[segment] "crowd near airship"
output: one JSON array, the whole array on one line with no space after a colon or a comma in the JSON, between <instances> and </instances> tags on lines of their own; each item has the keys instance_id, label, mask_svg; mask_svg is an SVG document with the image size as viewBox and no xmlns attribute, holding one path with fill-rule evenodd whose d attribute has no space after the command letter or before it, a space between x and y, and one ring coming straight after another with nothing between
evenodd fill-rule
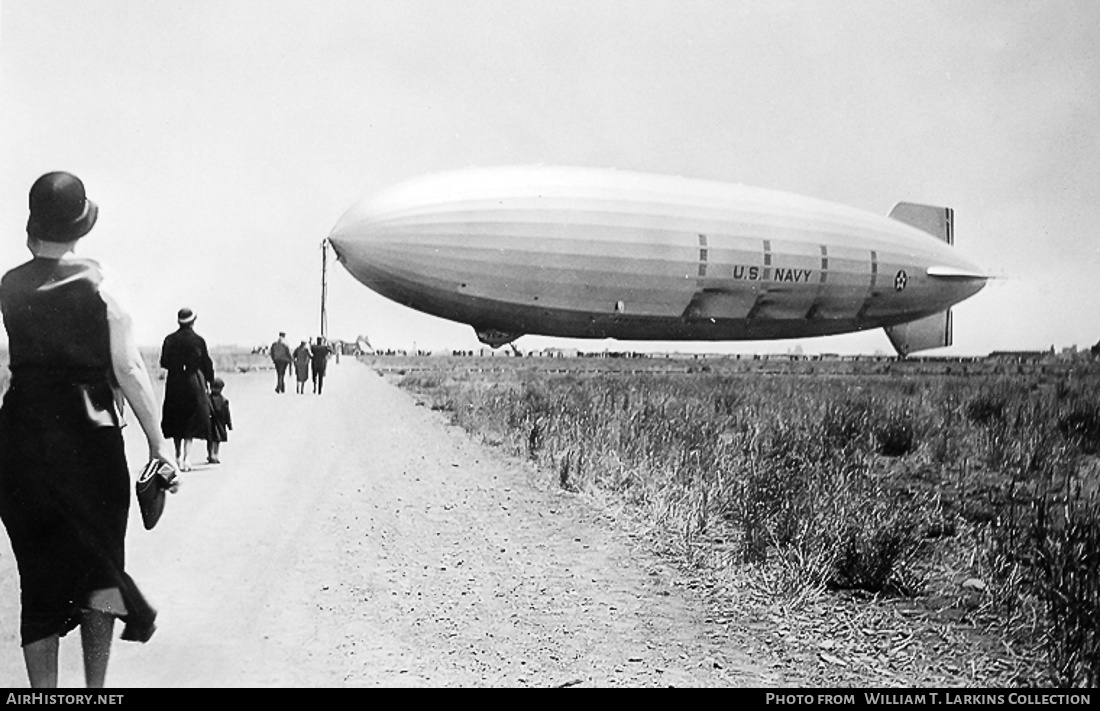
<instances>
[{"instance_id":1,"label":"crowd near airship","mask_svg":"<svg viewBox=\"0 0 1100 711\"><path fill-rule=\"evenodd\" d=\"M327 237L341 263L359 281L385 297L428 314L471 325L482 342L496 348L526 334L576 338L664 341L768 340L813 337L882 328L899 354L952 345L951 306L982 290L988 276L953 248L953 212L950 208L902 202L885 217L820 199L730 183L598 168L511 166L450 171L412 179L350 206Z\"/></svg>"}]
</instances>

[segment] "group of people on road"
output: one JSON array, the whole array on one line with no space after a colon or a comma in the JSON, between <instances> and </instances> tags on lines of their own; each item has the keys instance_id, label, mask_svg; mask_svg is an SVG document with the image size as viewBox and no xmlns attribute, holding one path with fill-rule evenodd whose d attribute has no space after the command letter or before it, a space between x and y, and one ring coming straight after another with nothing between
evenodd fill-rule
<instances>
[{"instance_id":1,"label":"group of people on road","mask_svg":"<svg viewBox=\"0 0 1100 711\"><path fill-rule=\"evenodd\" d=\"M312 390L314 394L322 394L328 360L335 353L324 337L317 337L313 345L304 339L292 352L285 340L286 332L280 332L278 339L269 347L269 354L276 370L277 381L275 389L276 393L285 393L285 375L291 365L293 366L296 380L296 393L304 394L305 383L312 376Z\"/></svg>"}]
</instances>

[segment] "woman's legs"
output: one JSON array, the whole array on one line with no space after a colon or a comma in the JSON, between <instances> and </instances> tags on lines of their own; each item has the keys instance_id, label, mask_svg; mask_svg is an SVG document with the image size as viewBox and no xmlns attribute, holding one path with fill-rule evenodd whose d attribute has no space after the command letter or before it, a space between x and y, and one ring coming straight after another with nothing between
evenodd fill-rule
<instances>
[{"instance_id":1,"label":"woman's legs","mask_svg":"<svg viewBox=\"0 0 1100 711\"><path fill-rule=\"evenodd\" d=\"M83 651L86 684L88 688L103 688L105 681L113 634L114 616L109 613L93 610L86 610L81 613L81 636ZM34 688L57 688L58 680L58 665L59 635L55 634L22 647L30 684Z\"/></svg>"},{"instance_id":2,"label":"woman's legs","mask_svg":"<svg viewBox=\"0 0 1100 711\"><path fill-rule=\"evenodd\" d=\"M84 661L86 688L103 688L105 681L111 646L115 616L111 614L96 610L83 610L81 621L81 636Z\"/></svg>"},{"instance_id":3,"label":"woman's legs","mask_svg":"<svg viewBox=\"0 0 1100 711\"><path fill-rule=\"evenodd\" d=\"M23 647L23 652L31 688L56 688L58 680L58 649L59 635L55 634L28 644Z\"/></svg>"},{"instance_id":4,"label":"woman's legs","mask_svg":"<svg viewBox=\"0 0 1100 711\"><path fill-rule=\"evenodd\" d=\"M191 438L183 438L181 447L182 455L179 460L179 465L180 471L191 471L192 469L190 459L190 455L193 439Z\"/></svg>"}]
</instances>

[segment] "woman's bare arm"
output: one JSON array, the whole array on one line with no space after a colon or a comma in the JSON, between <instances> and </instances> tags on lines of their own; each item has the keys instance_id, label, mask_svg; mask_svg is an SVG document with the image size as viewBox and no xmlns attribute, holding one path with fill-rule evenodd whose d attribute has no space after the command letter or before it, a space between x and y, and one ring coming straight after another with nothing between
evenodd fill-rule
<instances>
[{"instance_id":1,"label":"woman's bare arm","mask_svg":"<svg viewBox=\"0 0 1100 711\"><path fill-rule=\"evenodd\" d=\"M140 352L133 338L131 317L118 297L117 287L109 276L100 285L100 294L106 304L110 337L110 349L114 374L146 437L149 449L150 458L156 457L170 463L174 462L172 451L163 437L159 425L159 409L151 379Z\"/></svg>"}]
</instances>

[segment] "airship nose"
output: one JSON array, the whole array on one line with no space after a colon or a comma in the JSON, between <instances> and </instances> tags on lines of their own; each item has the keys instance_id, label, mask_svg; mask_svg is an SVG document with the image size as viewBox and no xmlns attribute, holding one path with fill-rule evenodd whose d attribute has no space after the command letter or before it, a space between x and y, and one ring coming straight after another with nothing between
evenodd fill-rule
<instances>
[{"instance_id":1,"label":"airship nose","mask_svg":"<svg viewBox=\"0 0 1100 711\"><path fill-rule=\"evenodd\" d=\"M346 265L352 262L377 263L378 231L370 214L365 213L362 204L357 204L347 211L333 228L328 237L328 241L334 249L339 260Z\"/></svg>"},{"instance_id":2,"label":"airship nose","mask_svg":"<svg viewBox=\"0 0 1100 711\"><path fill-rule=\"evenodd\" d=\"M371 231L360 223L354 233L338 229L328 236L328 240L340 262L349 267L355 265L364 267L369 265L375 269L384 267L383 250Z\"/></svg>"},{"instance_id":3,"label":"airship nose","mask_svg":"<svg viewBox=\"0 0 1100 711\"><path fill-rule=\"evenodd\" d=\"M343 235L331 235L326 239L332 247L338 261L346 266L349 258L350 248L352 241L347 237Z\"/></svg>"},{"instance_id":4,"label":"airship nose","mask_svg":"<svg viewBox=\"0 0 1100 711\"><path fill-rule=\"evenodd\" d=\"M337 258L343 261L348 250L348 239L342 235L330 235L327 239L337 256Z\"/></svg>"},{"instance_id":5,"label":"airship nose","mask_svg":"<svg viewBox=\"0 0 1100 711\"><path fill-rule=\"evenodd\" d=\"M400 228L389 221L376 219L370 215L364 215L353 209L336 224L328 238L340 263L359 280L377 291L389 291L386 287L396 278L412 278L418 271L418 266Z\"/></svg>"}]
</instances>

